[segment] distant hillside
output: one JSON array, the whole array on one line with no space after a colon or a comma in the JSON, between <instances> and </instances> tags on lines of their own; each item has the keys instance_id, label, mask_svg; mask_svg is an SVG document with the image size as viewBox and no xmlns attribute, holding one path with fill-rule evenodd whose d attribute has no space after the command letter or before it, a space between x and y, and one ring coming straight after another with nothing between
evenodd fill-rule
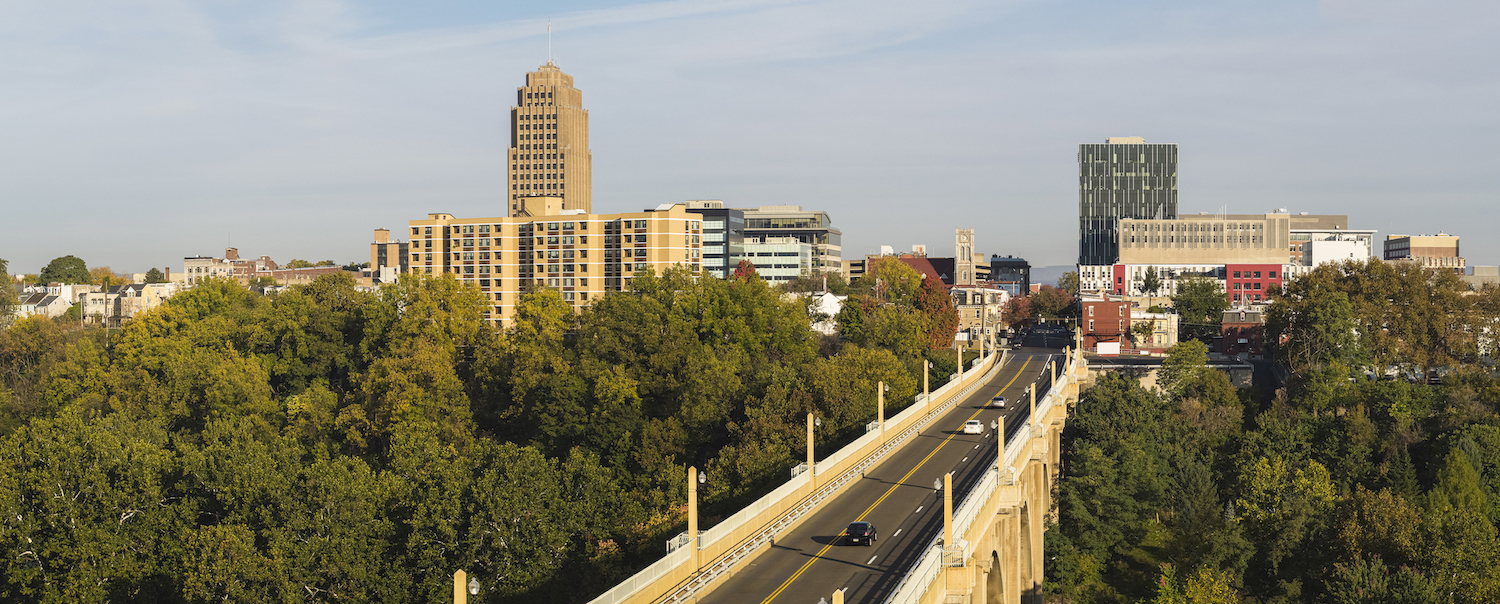
<instances>
[{"instance_id":1,"label":"distant hillside","mask_svg":"<svg viewBox=\"0 0 1500 604\"><path fill-rule=\"evenodd\" d=\"M1055 285L1060 277L1066 272L1072 271L1077 268L1073 265L1056 265L1052 266L1033 267L1031 281L1034 284L1044 284Z\"/></svg>"}]
</instances>

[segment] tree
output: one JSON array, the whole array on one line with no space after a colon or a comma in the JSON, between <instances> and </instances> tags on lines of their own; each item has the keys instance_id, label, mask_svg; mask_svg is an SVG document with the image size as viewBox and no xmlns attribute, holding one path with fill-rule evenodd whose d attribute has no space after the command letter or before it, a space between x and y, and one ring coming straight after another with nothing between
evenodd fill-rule
<instances>
[{"instance_id":1,"label":"tree","mask_svg":"<svg viewBox=\"0 0 1500 604\"><path fill-rule=\"evenodd\" d=\"M1348 365L1360 356L1358 329L1353 307L1346 293L1319 288L1305 294L1293 293L1279 297L1268 310L1267 335L1283 342L1278 348L1280 355L1293 371L1301 374L1310 369L1322 369L1333 363Z\"/></svg>"},{"instance_id":2,"label":"tree","mask_svg":"<svg viewBox=\"0 0 1500 604\"><path fill-rule=\"evenodd\" d=\"M153 266L146 274L146 283L151 284L164 283L168 282L163 272Z\"/></svg>"},{"instance_id":3,"label":"tree","mask_svg":"<svg viewBox=\"0 0 1500 604\"><path fill-rule=\"evenodd\" d=\"M1222 289L1217 281L1200 277L1191 277L1179 281L1175 293L1172 297L1172 304L1181 317L1182 325L1179 338L1184 341L1191 339L1206 341L1219 334L1223 311L1228 308L1228 302Z\"/></svg>"},{"instance_id":4,"label":"tree","mask_svg":"<svg viewBox=\"0 0 1500 604\"><path fill-rule=\"evenodd\" d=\"M1154 322L1149 320L1134 323L1130 330L1136 345L1138 348L1149 339L1154 332Z\"/></svg>"},{"instance_id":5,"label":"tree","mask_svg":"<svg viewBox=\"0 0 1500 604\"><path fill-rule=\"evenodd\" d=\"M13 281L8 272L8 262L0 257L0 280L0 300L0 328L8 323L18 303L18 299Z\"/></svg>"},{"instance_id":6,"label":"tree","mask_svg":"<svg viewBox=\"0 0 1500 604\"><path fill-rule=\"evenodd\" d=\"M1207 367L1207 346L1199 341L1192 340L1176 344L1168 352L1166 357L1162 362L1157 382L1164 390L1180 396L1187 385L1197 382L1203 373L1212 370Z\"/></svg>"},{"instance_id":7,"label":"tree","mask_svg":"<svg viewBox=\"0 0 1500 604\"><path fill-rule=\"evenodd\" d=\"M1080 291L1080 283L1077 271L1067 271L1061 276L1057 282L1057 287L1073 296L1077 296Z\"/></svg>"},{"instance_id":8,"label":"tree","mask_svg":"<svg viewBox=\"0 0 1500 604\"><path fill-rule=\"evenodd\" d=\"M310 268L314 266L314 264L308 261L300 259L293 259L284 266L291 269Z\"/></svg>"},{"instance_id":9,"label":"tree","mask_svg":"<svg viewBox=\"0 0 1500 604\"><path fill-rule=\"evenodd\" d=\"M44 285L54 282L66 284L93 284L93 278L83 260L75 256L69 255L53 259L38 275L37 285Z\"/></svg>"},{"instance_id":10,"label":"tree","mask_svg":"<svg viewBox=\"0 0 1500 604\"><path fill-rule=\"evenodd\" d=\"M865 275L861 276L855 290L870 291L877 300L909 307L913 305L924 280L924 275L897 258L888 256L874 260L867 268Z\"/></svg>"},{"instance_id":11,"label":"tree","mask_svg":"<svg viewBox=\"0 0 1500 604\"><path fill-rule=\"evenodd\" d=\"M1035 319L1032 312L1030 298L1026 296L1011 296L1003 315L1004 320L1010 330L1018 330Z\"/></svg>"},{"instance_id":12,"label":"tree","mask_svg":"<svg viewBox=\"0 0 1500 604\"><path fill-rule=\"evenodd\" d=\"M338 266L337 263L331 260L325 260L320 261L315 264L316 267L325 267Z\"/></svg>"},{"instance_id":13,"label":"tree","mask_svg":"<svg viewBox=\"0 0 1500 604\"><path fill-rule=\"evenodd\" d=\"M1066 291L1050 285L1042 285L1037 292L1030 296L1030 305L1033 315L1038 318L1052 319L1064 316L1074 303L1074 297Z\"/></svg>"},{"instance_id":14,"label":"tree","mask_svg":"<svg viewBox=\"0 0 1500 604\"><path fill-rule=\"evenodd\" d=\"M128 282L128 278L113 272L111 268L107 266L99 266L88 269L92 279L90 283L100 286L103 291L107 291L112 287L124 284Z\"/></svg>"},{"instance_id":15,"label":"tree","mask_svg":"<svg viewBox=\"0 0 1500 604\"><path fill-rule=\"evenodd\" d=\"M1162 281L1157 272L1155 266L1148 266L1144 274L1142 281L1142 291L1149 296L1155 296L1162 286Z\"/></svg>"},{"instance_id":16,"label":"tree","mask_svg":"<svg viewBox=\"0 0 1500 604\"><path fill-rule=\"evenodd\" d=\"M732 277L736 280L745 280L758 275L756 271L754 263L748 260L741 260L737 265Z\"/></svg>"},{"instance_id":17,"label":"tree","mask_svg":"<svg viewBox=\"0 0 1500 604\"><path fill-rule=\"evenodd\" d=\"M914 306L926 316L927 347L932 350L952 347L959 321L957 310L952 299L943 283L934 277L928 276L922 283Z\"/></svg>"}]
</instances>

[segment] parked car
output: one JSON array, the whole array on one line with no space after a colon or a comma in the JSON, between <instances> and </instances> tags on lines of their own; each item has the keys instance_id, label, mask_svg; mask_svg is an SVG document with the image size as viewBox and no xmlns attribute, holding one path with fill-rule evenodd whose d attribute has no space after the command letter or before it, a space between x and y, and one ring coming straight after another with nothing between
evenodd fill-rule
<instances>
[{"instance_id":1,"label":"parked car","mask_svg":"<svg viewBox=\"0 0 1500 604\"><path fill-rule=\"evenodd\" d=\"M876 528L872 523L861 521L857 521L850 524L845 533L845 542L850 545L861 544L868 546L872 545L876 540Z\"/></svg>"},{"instance_id":2,"label":"parked car","mask_svg":"<svg viewBox=\"0 0 1500 604\"><path fill-rule=\"evenodd\" d=\"M990 401L990 406L997 408L1006 408L1007 401L1005 397L1000 395L995 395Z\"/></svg>"},{"instance_id":3,"label":"parked car","mask_svg":"<svg viewBox=\"0 0 1500 604\"><path fill-rule=\"evenodd\" d=\"M983 424L977 420L967 420L963 426L962 430L964 434L983 434Z\"/></svg>"}]
</instances>

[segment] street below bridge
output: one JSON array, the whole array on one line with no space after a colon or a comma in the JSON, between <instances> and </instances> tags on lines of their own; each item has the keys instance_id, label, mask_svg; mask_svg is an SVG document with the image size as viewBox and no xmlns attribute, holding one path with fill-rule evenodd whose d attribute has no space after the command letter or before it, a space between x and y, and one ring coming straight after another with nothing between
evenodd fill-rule
<instances>
[{"instance_id":1,"label":"street below bridge","mask_svg":"<svg viewBox=\"0 0 1500 604\"><path fill-rule=\"evenodd\" d=\"M845 602L881 602L893 592L904 573L924 554L929 544L943 529L943 496L934 486L945 473L953 472L955 506L995 460L998 447L991 423L1004 416L1007 434L1013 434L1029 416L1028 386L1039 384L1038 395L1045 393L1049 383L1044 371L1049 360L1065 358L1063 349L1043 347L1068 343L1065 336L1049 337L1031 333L1022 349L1014 351L995 377L926 428L918 436L817 511L795 529L778 537L772 546L734 570L731 576L698 600L702 602L768 604L775 602L816 604L820 598L830 601L833 590L846 589ZM857 520L871 522L877 527L877 538L873 546L845 546L840 538L848 524ZM985 428L983 434L962 434L962 425L969 419L979 420ZM988 408L989 400L1000 393L1009 401L1005 409Z\"/></svg>"}]
</instances>

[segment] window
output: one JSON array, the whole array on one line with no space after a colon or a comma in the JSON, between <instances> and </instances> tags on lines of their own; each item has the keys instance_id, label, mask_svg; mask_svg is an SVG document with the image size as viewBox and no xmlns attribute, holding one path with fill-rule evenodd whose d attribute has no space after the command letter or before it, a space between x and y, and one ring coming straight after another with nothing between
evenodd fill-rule
<instances>
[{"instance_id":1,"label":"window","mask_svg":"<svg viewBox=\"0 0 1500 604\"><path fill-rule=\"evenodd\" d=\"M1091 305L1089 308L1089 315L1090 317L1094 316L1095 312L1095 307Z\"/></svg>"},{"instance_id":2,"label":"window","mask_svg":"<svg viewBox=\"0 0 1500 604\"><path fill-rule=\"evenodd\" d=\"M1273 279L1277 278L1277 271L1269 271L1269 278Z\"/></svg>"},{"instance_id":3,"label":"window","mask_svg":"<svg viewBox=\"0 0 1500 604\"><path fill-rule=\"evenodd\" d=\"M490 232L490 225L479 225L478 232L482 234L486 234Z\"/></svg>"},{"instance_id":4,"label":"window","mask_svg":"<svg viewBox=\"0 0 1500 604\"><path fill-rule=\"evenodd\" d=\"M432 227L428 226L430 227L425 227L424 231L424 235L432 235Z\"/></svg>"},{"instance_id":5,"label":"window","mask_svg":"<svg viewBox=\"0 0 1500 604\"><path fill-rule=\"evenodd\" d=\"M562 258L566 258L569 259L574 258L574 250L562 250Z\"/></svg>"},{"instance_id":6,"label":"window","mask_svg":"<svg viewBox=\"0 0 1500 604\"><path fill-rule=\"evenodd\" d=\"M1234 271L1233 273L1233 277L1236 278L1240 278L1241 276L1241 271Z\"/></svg>"},{"instance_id":7,"label":"window","mask_svg":"<svg viewBox=\"0 0 1500 604\"><path fill-rule=\"evenodd\" d=\"M555 222L550 222L552 223L547 223L547 230L551 231L555 231L559 230L559 223Z\"/></svg>"},{"instance_id":8,"label":"window","mask_svg":"<svg viewBox=\"0 0 1500 604\"><path fill-rule=\"evenodd\" d=\"M574 245L575 237L571 235L567 235L562 237L562 245Z\"/></svg>"},{"instance_id":9,"label":"window","mask_svg":"<svg viewBox=\"0 0 1500 604\"><path fill-rule=\"evenodd\" d=\"M562 225L562 230L574 230L574 222L563 222Z\"/></svg>"},{"instance_id":10,"label":"window","mask_svg":"<svg viewBox=\"0 0 1500 604\"><path fill-rule=\"evenodd\" d=\"M559 236L550 236L546 238L546 243L549 245L559 245Z\"/></svg>"},{"instance_id":11,"label":"window","mask_svg":"<svg viewBox=\"0 0 1500 604\"><path fill-rule=\"evenodd\" d=\"M635 235L635 243L646 243L647 236L643 234Z\"/></svg>"},{"instance_id":12,"label":"window","mask_svg":"<svg viewBox=\"0 0 1500 604\"><path fill-rule=\"evenodd\" d=\"M1254 271L1254 278L1258 279L1261 278L1261 271ZM1259 287L1257 284L1257 289L1259 289Z\"/></svg>"},{"instance_id":13,"label":"window","mask_svg":"<svg viewBox=\"0 0 1500 604\"><path fill-rule=\"evenodd\" d=\"M647 220L634 220L634 228L639 229L643 229L647 228Z\"/></svg>"}]
</instances>

